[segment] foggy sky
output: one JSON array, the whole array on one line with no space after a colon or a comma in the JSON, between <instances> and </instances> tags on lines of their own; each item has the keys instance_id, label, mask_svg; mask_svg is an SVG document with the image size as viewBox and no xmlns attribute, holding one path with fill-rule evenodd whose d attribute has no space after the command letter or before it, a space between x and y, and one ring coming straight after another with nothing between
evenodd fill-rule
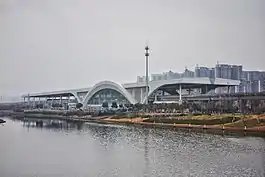
<instances>
[{"instance_id":1,"label":"foggy sky","mask_svg":"<svg viewBox=\"0 0 265 177\"><path fill-rule=\"evenodd\" d=\"M145 75L144 47L147 41L151 49L150 62L150 73L158 73L170 70L180 72L184 71L185 65L192 70L198 64L204 66L213 67L216 63L243 64L245 69L252 70L265 70L265 0L130 0L22 0L0 0L0 95L16 95L28 93L92 86L101 80L111 80L122 83L135 81L137 75Z\"/></svg>"}]
</instances>

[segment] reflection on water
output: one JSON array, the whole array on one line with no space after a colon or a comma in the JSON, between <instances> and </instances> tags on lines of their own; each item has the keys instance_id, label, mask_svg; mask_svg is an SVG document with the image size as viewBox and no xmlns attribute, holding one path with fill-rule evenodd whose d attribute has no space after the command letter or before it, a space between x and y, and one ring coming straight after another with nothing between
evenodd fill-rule
<instances>
[{"instance_id":1,"label":"reflection on water","mask_svg":"<svg viewBox=\"0 0 265 177\"><path fill-rule=\"evenodd\" d=\"M116 176L120 177L129 176L143 176L147 177L160 176L199 176L206 177L211 176L215 177L232 176L261 177L265 176L264 168L265 166L265 142L263 138L251 137L222 136L200 132L193 132L154 128L148 128L90 123L76 123L60 121L41 120L34 120L16 121L9 119L4 119L8 122L0 128L0 137L1 141L0 150L0 176L28 176L36 174L40 176L96 176L109 177Z\"/></svg>"}]
</instances>

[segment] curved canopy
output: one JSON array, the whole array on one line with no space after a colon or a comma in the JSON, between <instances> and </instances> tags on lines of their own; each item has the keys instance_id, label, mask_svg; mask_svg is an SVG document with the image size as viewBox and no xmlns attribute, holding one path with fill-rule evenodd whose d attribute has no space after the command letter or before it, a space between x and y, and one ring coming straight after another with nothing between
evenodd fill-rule
<instances>
[{"instance_id":1,"label":"curved canopy","mask_svg":"<svg viewBox=\"0 0 265 177\"><path fill-rule=\"evenodd\" d=\"M87 94L84 99L83 104L83 105L87 105L87 104L92 97L98 92L105 89L110 89L114 90L118 92L126 98L131 104L135 104L136 102L135 100L128 91L123 88L123 87L116 83L111 81L102 81L95 85Z\"/></svg>"}]
</instances>

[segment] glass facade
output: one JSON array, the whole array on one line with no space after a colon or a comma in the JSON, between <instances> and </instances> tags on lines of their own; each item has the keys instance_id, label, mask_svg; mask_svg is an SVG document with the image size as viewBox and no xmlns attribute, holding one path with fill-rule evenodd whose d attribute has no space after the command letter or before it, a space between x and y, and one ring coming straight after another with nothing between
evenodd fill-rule
<instances>
[{"instance_id":1,"label":"glass facade","mask_svg":"<svg viewBox=\"0 0 265 177\"><path fill-rule=\"evenodd\" d=\"M104 89L102 90L101 90L92 96L90 100L89 99L88 104L93 105L102 105L103 102L108 102L109 106L113 103L111 102L115 102L119 105L120 104L129 104L129 102L122 94L115 90L111 89Z\"/></svg>"}]
</instances>

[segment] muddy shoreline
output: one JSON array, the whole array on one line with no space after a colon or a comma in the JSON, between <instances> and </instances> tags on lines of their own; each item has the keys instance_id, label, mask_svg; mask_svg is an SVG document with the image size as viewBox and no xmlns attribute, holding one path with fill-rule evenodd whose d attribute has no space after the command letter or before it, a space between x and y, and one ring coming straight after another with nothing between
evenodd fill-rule
<instances>
[{"instance_id":1,"label":"muddy shoreline","mask_svg":"<svg viewBox=\"0 0 265 177\"><path fill-rule=\"evenodd\" d=\"M191 130L200 130L215 131L224 132L222 131L231 132L241 132L263 133L264 133L265 136L265 127L264 125L260 126L248 127L247 126L241 127L232 127L225 124L223 125L205 125L201 124L197 125L193 124L180 124L172 123L150 122L145 122L146 118L130 118L116 119L112 117L114 116L99 116L95 117L85 116L68 116L47 114L43 114L39 113L39 114L34 113L34 114L31 113L29 114L21 112L14 112L8 111L10 112L0 112L0 116L8 116L13 117L19 119L29 118L40 119L53 119L69 121L74 122L92 122L108 124L127 125L135 126L152 127L171 128L175 128Z\"/></svg>"},{"instance_id":2,"label":"muddy shoreline","mask_svg":"<svg viewBox=\"0 0 265 177\"><path fill-rule=\"evenodd\" d=\"M203 130L214 130L221 131L240 132L251 132L264 133L265 135L265 126L255 127L231 127L220 125L202 125L184 124L174 124L158 123L142 122L129 122L131 121L125 122L117 121L113 121L109 119L104 119L100 121L111 124L135 125L139 125L149 127L155 127L174 128L192 129Z\"/></svg>"}]
</instances>

